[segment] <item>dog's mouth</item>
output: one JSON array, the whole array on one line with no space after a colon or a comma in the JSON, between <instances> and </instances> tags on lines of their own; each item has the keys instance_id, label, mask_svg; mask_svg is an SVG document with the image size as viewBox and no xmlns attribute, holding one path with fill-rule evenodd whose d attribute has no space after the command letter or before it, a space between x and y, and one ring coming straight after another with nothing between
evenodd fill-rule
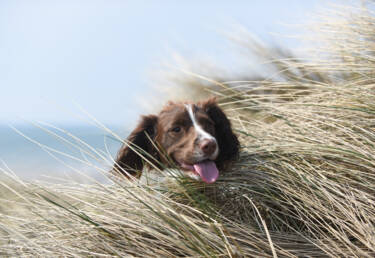
<instances>
[{"instance_id":1,"label":"dog's mouth","mask_svg":"<svg viewBox=\"0 0 375 258\"><path fill-rule=\"evenodd\" d=\"M219 175L219 172L214 161L210 160L207 159L194 164L193 165L187 164L183 162L179 162L181 167L186 170L192 171L195 174L199 175L204 182L209 183L214 183L217 179Z\"/></svg>"}]
</instances>

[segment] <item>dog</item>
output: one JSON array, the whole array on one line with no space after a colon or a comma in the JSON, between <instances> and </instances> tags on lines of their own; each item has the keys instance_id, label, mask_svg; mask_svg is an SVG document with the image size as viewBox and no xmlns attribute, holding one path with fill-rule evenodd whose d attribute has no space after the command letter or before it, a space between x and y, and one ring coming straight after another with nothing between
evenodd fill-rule
<instances>
[{"instance_id":1,"label":"dog","mask_svg":"<svg viewBox=\"0 0 375 258\"><path fill-rule=\"evenodd\" d=\"M202 180L206 183L214 183L217 179L219 175L219 170L223 169L237 157L239 152L239 142L237 136L233 133L230 122L224 112L218 105L215 98L211 98L204 101L196 103L182 102L168 102L158 115L152 115L142 116L138 125L131 133L119 151L113 169L128 177L140 178L145 163L144 158L149 161L147 165L162 168L178 167L187 174Z\"/></svg>"}]
</instances>

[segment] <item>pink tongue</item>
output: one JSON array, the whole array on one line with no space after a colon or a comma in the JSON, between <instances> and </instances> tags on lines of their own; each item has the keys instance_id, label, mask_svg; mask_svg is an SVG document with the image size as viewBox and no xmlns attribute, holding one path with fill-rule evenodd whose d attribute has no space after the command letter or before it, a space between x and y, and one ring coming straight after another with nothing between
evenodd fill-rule
<instances>
[{"instance_id":1,"label":"pink tongue","mask_svg":"<svg viewBox=\"0 0 375 258\"><path fill-rule=\"evenodd\" d=\"M214 183L218 177L219 176L219 172L214 162L212 161L204 161L193 165L195 170L200 176L204 182L209 183Z\"/></svg>"}]
</instances>

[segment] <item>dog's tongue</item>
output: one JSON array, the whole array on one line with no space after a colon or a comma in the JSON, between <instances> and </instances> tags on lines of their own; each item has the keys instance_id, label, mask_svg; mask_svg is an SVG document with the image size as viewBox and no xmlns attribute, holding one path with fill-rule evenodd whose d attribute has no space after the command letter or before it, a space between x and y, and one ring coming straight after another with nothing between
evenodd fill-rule
<instances>
[{"instance_id":1,"label":"dog's tongue","mask_svg":"<svg viewBox=\"0 0 375 258\"><path fill-rule=\"evenodd\" d=\"M204 182L209 183L214 183L218 177L219 176L219 172L217 168L215 163L212 161L205 161L198 163L193 165L193 166L195 170L200 176Z\"/></svg>"}]
</instances>

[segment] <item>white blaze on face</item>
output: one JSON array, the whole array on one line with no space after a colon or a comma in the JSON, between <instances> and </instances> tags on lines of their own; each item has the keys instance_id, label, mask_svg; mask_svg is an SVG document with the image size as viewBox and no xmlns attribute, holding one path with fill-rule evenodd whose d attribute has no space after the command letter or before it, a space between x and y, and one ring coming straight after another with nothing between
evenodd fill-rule
<instances>
[{"instance_id":1,"label":"white blaze on face","mask_svg":"<svg viewBox=\"0 0 375 258\"><path fill-rule=\"evenodd\" d=\"M185 106L188 112L189 116L196 131L197 132L199 141L206 139L215 141L216 145L217 145L217 141L216 141L215 137L214 137L203 129L197 122L194 115L193 109L193 105L191 104L186 104ZM214 159L217 157L218 153L218 146L217 146L215 152L210 156L213 157Z\"/></svg>"}]
</instances>

